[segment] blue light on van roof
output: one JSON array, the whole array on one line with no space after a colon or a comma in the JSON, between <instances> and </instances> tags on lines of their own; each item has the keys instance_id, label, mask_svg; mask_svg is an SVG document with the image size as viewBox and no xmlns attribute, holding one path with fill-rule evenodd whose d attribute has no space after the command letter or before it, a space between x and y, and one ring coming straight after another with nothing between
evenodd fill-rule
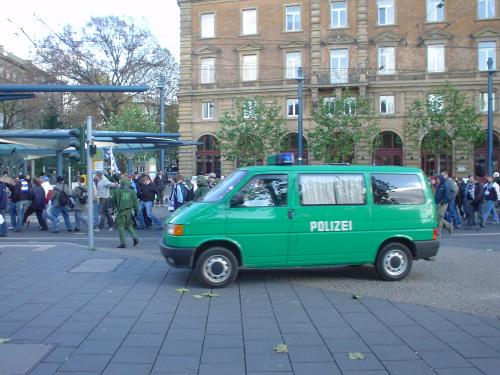
<instances>
[{"instance_id":1,"label":"blue light on van roof","mask_svg":"<svg viewBox=\"0 0 500 375\"><path fill-rule=\"evenodd\" d=\"M267 157L267 165L293 165L294 163L294 154L292 153L277 153L279 154L274 154Z\"/></svg>"}]
</instances>

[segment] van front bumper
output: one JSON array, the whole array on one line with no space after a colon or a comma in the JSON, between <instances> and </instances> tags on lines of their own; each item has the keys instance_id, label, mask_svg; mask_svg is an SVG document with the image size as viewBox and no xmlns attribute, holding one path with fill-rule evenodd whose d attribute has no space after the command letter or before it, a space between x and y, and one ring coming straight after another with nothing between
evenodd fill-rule
<instances>
[{"instance_id":1,"label":"van front bumper","mask_svg":"<svg viewBox=\"0 0 500 375\"><path fill-rule=\"evenodd\" d=\"M193 262L196 248L181 248L171 247L166 245L160 240L160 246L161 252L170 266L178 268L193 268Z\"/></svg>"},{"instance_id":2,"label":"van front bumper","mask_svg":"<svg viewBox=\"0 0 500 375\"><path fill-rule=\"evenodd\" d=\"M429 258L435 256L438 252L439 247L440 245L440 241L436 240L432 240L430 241L416 241L414 242L415 246L415 259L422 259Z\"/></svg>"}]
</instances>

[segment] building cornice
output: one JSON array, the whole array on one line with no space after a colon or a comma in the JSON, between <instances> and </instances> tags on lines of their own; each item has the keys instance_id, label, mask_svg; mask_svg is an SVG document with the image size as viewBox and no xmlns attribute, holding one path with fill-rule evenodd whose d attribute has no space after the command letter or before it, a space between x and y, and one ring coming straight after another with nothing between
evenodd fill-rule
<instances>
[{"instance_id":1,"label":"building cornice","mask_svg":"<svg viewBox=\"0 0 500 375\"><path fill-rule=\"evenodd\" d=\"M301 41L294 40L289 42L281 44L279 47L282 49L301 48L306 47L308 43Z\"/></svg>"},{"instance_id":2,"label":"building cornice","mask_svg":"<svg viewBox=\"0 0 500 375\"><path fill-rule=\"evenodd\" d=\"M344 44L354 44L358 41L352 36L346 33L341 33L335 32L337 33L332 33L330 34L326 37L321 40L322 45Z\"/></svg>"},{"instance_id":3,"label":"building cornice","mask_svg":"<svg viewBox=\"0 0 500 375\"><path fill-rule=\"evenodd\" d=\"M387 32L382 32L376 35L372 40L375 44L386 44L388 43L393 44L397 44L401 43L404 39L404 37L402 34L391 32L389 32L385 31Z\"/></svg>"},{"instance_id":4,"label":"building cornice","mask_svg":"<svg viewBox=\"0 0 500 375\"><path fill-rule=\"evenodd\" d=\"M494 28L490 27L485 27L487 28L483 28L476 32L471 34L471 37L476 39L481 38L489 38L494 37L492 38L497 38L500 36L500 32Z\"/></svg>"},{"instance_id":5,"label":"building cornice","mask_svg":"<svg viewBox=\"0 0 500 375\"><path fill-rule=\"evenodd\" d=\"M235 48L235 50L239 52L252 51L257 51L262 49L263 47L259 45L253 44L248 44Z\"/></svg>"},{"instance_id":6,"label":"building cornice","mask_svg":"<svg viewBox=\"0 0 500 375\"><path fill-rule=\"evenodd\" d=\"M220 49L215 47L209 46L204 46L204 47L194 50L193 49L193 54L196 55L211 55L220 53L221 51Z\"/></svg>"}]
</instances>

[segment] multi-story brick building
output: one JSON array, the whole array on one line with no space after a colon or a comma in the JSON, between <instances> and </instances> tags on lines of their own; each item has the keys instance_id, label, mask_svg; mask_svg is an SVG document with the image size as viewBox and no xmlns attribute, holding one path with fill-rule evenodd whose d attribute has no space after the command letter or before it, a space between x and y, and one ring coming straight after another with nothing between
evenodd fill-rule
<instances>
[{"instance_id":1,"label":"multi-story brick building","mask_svg":"<svg viewBox=\"0 0 500 375\"><path fill-rule=\"evenodd\" d=\"M424 98L445 84L449 84L468 94L477 106L477 110L484 112L483 121L486 129L487 75L487 57L493 58L495 69L500 42L500 0L186 0L178 0L181 12L181 70L179 119L180 131L184 138L203 141L203 145L193 152L180 154L180 172L188 175L215 171L219 174L226 174L234 168L234 163L226 161L221 157L214 134L218 126L218 117L233 106L235 97L260 95L278 100L290 131L290 147L294 148L297 141L297 91L296 68L302 66L304 70L304 127L306 131L315 126L310 115L320 96L330 96L345 89L368 96L381 118L382 144L372 157L357 149L355 162L421 166L428 174L447 169L456 174L481 172L485 162L486 146L475 150L473 160L464 156L457 144L449 154L427 154L418 149L410 149L404 139L403 128L411 104L418 98ZM495 160L500 160L498 97L494 95ZM498 90L500 79L494 78L494 91Z\"/></svg>"}]
</instances>

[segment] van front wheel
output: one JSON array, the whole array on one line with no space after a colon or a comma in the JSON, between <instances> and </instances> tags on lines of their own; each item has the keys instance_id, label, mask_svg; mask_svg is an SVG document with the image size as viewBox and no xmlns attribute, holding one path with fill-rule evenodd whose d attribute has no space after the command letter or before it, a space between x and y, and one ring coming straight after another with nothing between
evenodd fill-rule
<instances>
[{"instance_id":1,"label":"van front wheel","mask_svg":"<svg viewBox=\"0 0 500 375\"><path fill-rule=\"evenodd\" d=\"M221 247L213 247L203 252L197 260L195 268L195 273L199 281L203 284L209 287L224 287L230 284L236 279L238 271L238 263L234 254L225 248Z\"/></svg>"},{"instance_id":2,"label":"van front wheel","mask_svg":"<svg viewBox=\"0 0 500 375\"><path fill-rule=\"evenodd\" d=\"M397 242L393 242L384 246L377 256L376 265L376 270L381 278L387 281L395 281L403 279L410 272L412 264L412 256L410 251L406 245Z\"/></svg>"}]
</instances>

